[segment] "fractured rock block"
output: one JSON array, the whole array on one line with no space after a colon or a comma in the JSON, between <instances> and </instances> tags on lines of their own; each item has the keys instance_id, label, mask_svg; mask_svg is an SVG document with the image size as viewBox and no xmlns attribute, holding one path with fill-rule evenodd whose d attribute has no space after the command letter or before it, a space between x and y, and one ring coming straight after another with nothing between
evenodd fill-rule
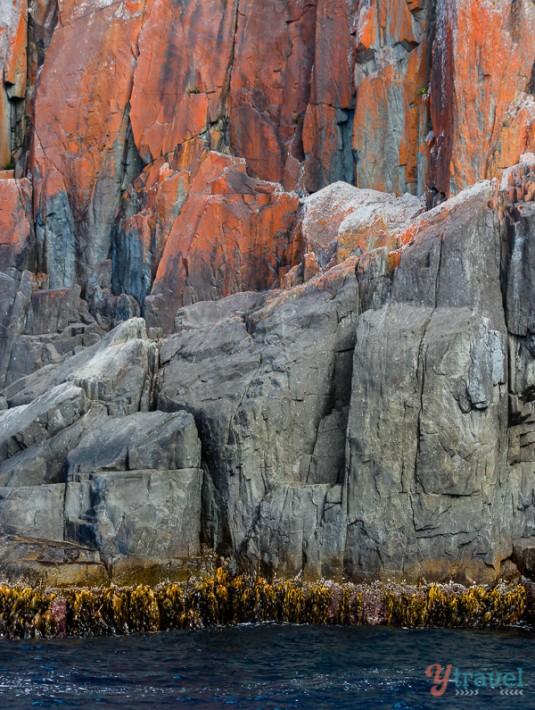
<instances>
[{"instance_id":1,"label":"fractured rock block","mask_svg":"<svg viewBox=\"0 0 535 710\"><path fill-rule=\"evenodd\" d=\"M69 480L79 480L89 473L110 470L127 470L144 469L167 470L199 468L201 463L201 448L193 416L186 412L168 413L158 412L138 413L117 419L107 418L98 426L83 437L78 446L68 454L68 472Z\"/></svg>"},{"instance_id":2,"label":"fractured rock block","mask_svg":"<svg viewBox=\"0 0 535 710\"><path fill-rule=\"evenodd\" d=\"M76 482L70 481L67 485L65 504L66 538L94 546L107 557L115 558L127 555L138 558L160 559L192 556L200 553L201 499L203 473L201 469L182 469L184 470L109 471L98 473L89 473Z\"/></svg>"}]
</instances>

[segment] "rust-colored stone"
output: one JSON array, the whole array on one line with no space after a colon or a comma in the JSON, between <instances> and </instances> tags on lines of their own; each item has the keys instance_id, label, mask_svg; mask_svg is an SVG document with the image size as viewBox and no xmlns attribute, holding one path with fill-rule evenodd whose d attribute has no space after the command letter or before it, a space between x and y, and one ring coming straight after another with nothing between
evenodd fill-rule
<instances>
[{"instance_id":1,"label":"rust-colored stone","mask_svg":"<svg viewBox=\"0 0 535 710\"><path fill-rule=\"evenodd\" d=\"M499 174L503 168L517 161L521 153L532 148L534 113L532 101L524 93L529 90L529 79L535 59L535 5L527 2L487 2L483 0L438 0L431 87L431 117L433 128L433 139L430 145L430 160L428 184L431 191L448 196L482 179L489 179Z\"/></svg>"},{"instance_id":2,"label":"rust-colored stone","mask_svg":"<svg viewBox=\"0 0 535 710\"><path fill-rule=\"evenodd\" d=\"M5 272L12 267L20 271L32 266L30 259L33 244L31 222L31 185L29 180L0 179L0 272Z\"/></svg>"},{"instance_id":3,"label":"rust-colored stone","mask_svg":"<svg viewBox=\"0 0 535 710\"><path fill-rule=\"evenodd\" d=\"M238 1L217 0L213 3L195 0L183 3L181 9L167 0L150 0L147 4L147 18L140 37L140 54L136 68L132 99L131 118L136 145L143 159L148 162L169 153L179 144L196 137L209 130L223 117L234 50L234 35L237 18Z\"/></svg>"},{"instance_id":4,"label":"rust-colored stone","mask_svg":"<svg viewBox=\"0 0 535 710\"><path fill-rule=\"evenodd\" d=\"M0 89L0 169L11 163L13 146L12 141L12 134L15 130L14 120L16 121L11 101L24 98L26 90L27 68L27 35L28 5L27 0L8 0L2 10L2 15L0 21L0 68L2 68L2 85Z\"/></svg>"},{"instance_id":5,"label":"rust-colored stone","mask_svg":"<svg viewBox=\"0 0 535 710\"><path fill-rule=\"evenodd\" d=\"M162 256L151 293L146 302L148 319L167 328L171 328L176 311L180 306L201 300L217 299L241 291L267 289L278 282L280 268L298 262L297 245L291 238L298 211L297 195L284 192L278 185L249 178L246 172L245 161L211 151L202 164L191 186L189 196L173 225Z\"/></svg>"},{"instance_id":6,"label":"rust-colored stone","mask_svg":"<svg viewBox=\"0 0 535 710\"><path fill-rule=\"evenodd\" d=\"M120 197L126 166L133 158L126 148L129 130L128 112L138 36L143 16L144 0L123 0L117 3L89 6L65 0L59 6L60 19L47 52L36 97L33 154L37 232L42 260L50 276L50 283L53 289L79 281L85 285L88 275L109 254L113 219Z\"/></svg>"},{"instance_id":7,"label":"rust-colored stone","mask_svg":"<svg viewBox=\"0 0 535 710\"><path fill-rule=\"evenodd\" d=\"M260 178L280 182L288 189L294 189L299 182L300 163L303 159L301 134L302 120L307 107L310 91L310 74L314 58L315 17L316 5L298 0L277 0L267 3L256 0L241 0L237 26L235 51L231 82L229 111L231 152L245 158L252 173Z\"/></svg>"}]
</instances>

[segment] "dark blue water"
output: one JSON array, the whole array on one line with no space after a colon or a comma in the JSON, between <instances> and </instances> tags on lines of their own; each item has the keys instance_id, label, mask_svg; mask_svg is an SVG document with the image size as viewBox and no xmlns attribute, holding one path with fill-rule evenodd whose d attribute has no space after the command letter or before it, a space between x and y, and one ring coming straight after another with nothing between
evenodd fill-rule
<instances>
[{"instance_id":1,"label":"dark blue water","mask_svg":"<svg viewBox=\"0 0 535 710\"><path fill-rule=\"evenodd\" d=\"M261 709L290 708L338 708L352 710L363 708L427 709L432 708L535 708L535 634L518 629L502 631L399 630L380 627L357 628L261 625L202 631L175 632L160 635L78 640L71 639L42 642L0 641L0 708L63 707L71 708L143 707L248 708ZM435 698L430 695L431 681L424 672L433 663L458 668L461 673L507 673L522 668L523 695L500 694L500 688L480 687L478 696L461 696L451 677L444 694ZM470 677L466 690L475 690Z\"/></svg>"}]
</instances>

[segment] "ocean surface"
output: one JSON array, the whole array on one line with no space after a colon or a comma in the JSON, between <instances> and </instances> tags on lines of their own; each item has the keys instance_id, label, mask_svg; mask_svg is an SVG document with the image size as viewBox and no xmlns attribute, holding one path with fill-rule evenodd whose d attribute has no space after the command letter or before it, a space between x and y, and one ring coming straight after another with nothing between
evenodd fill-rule
<instances>
[{"instance_id":1,"label":"ocean surface","mask_svg":"<svg viewBox=\"0 0 535 710\"><path fill-rule=\"evenodd\" d=\"M208 630L172 632L167 634L75 640L29 641L0 641L0 708L63 707L71 708L144 707L273 709L278 708L338 708L352 710L363 708L425 709L432 708L535 708L535 633L520 629L496 631L407 630L378 627L350 628L267 624ZM444 693L435 697L430 693L435 680L425 674L438 673L436 688Z\"/></svg>"}]
</instances>

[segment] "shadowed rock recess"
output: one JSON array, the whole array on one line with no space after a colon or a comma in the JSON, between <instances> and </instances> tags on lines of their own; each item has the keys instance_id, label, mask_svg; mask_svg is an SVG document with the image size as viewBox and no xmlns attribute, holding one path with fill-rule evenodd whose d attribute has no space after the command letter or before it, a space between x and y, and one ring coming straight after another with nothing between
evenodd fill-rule
<instances>
[{"instance_id":1,"label":"shadowed rock recess","mask_svg":"<svg viewBox=\"0 0 535 710\"><path fill-rule=\"evenodd\" d=\"M535 5L532 0L182 0L9 0L0 12L0 582L63 585L150 582L179 578L211 568L213 552L230 559L231 570L310 579L479 582L535 575Z\"/></svg>"}]
</instances>

